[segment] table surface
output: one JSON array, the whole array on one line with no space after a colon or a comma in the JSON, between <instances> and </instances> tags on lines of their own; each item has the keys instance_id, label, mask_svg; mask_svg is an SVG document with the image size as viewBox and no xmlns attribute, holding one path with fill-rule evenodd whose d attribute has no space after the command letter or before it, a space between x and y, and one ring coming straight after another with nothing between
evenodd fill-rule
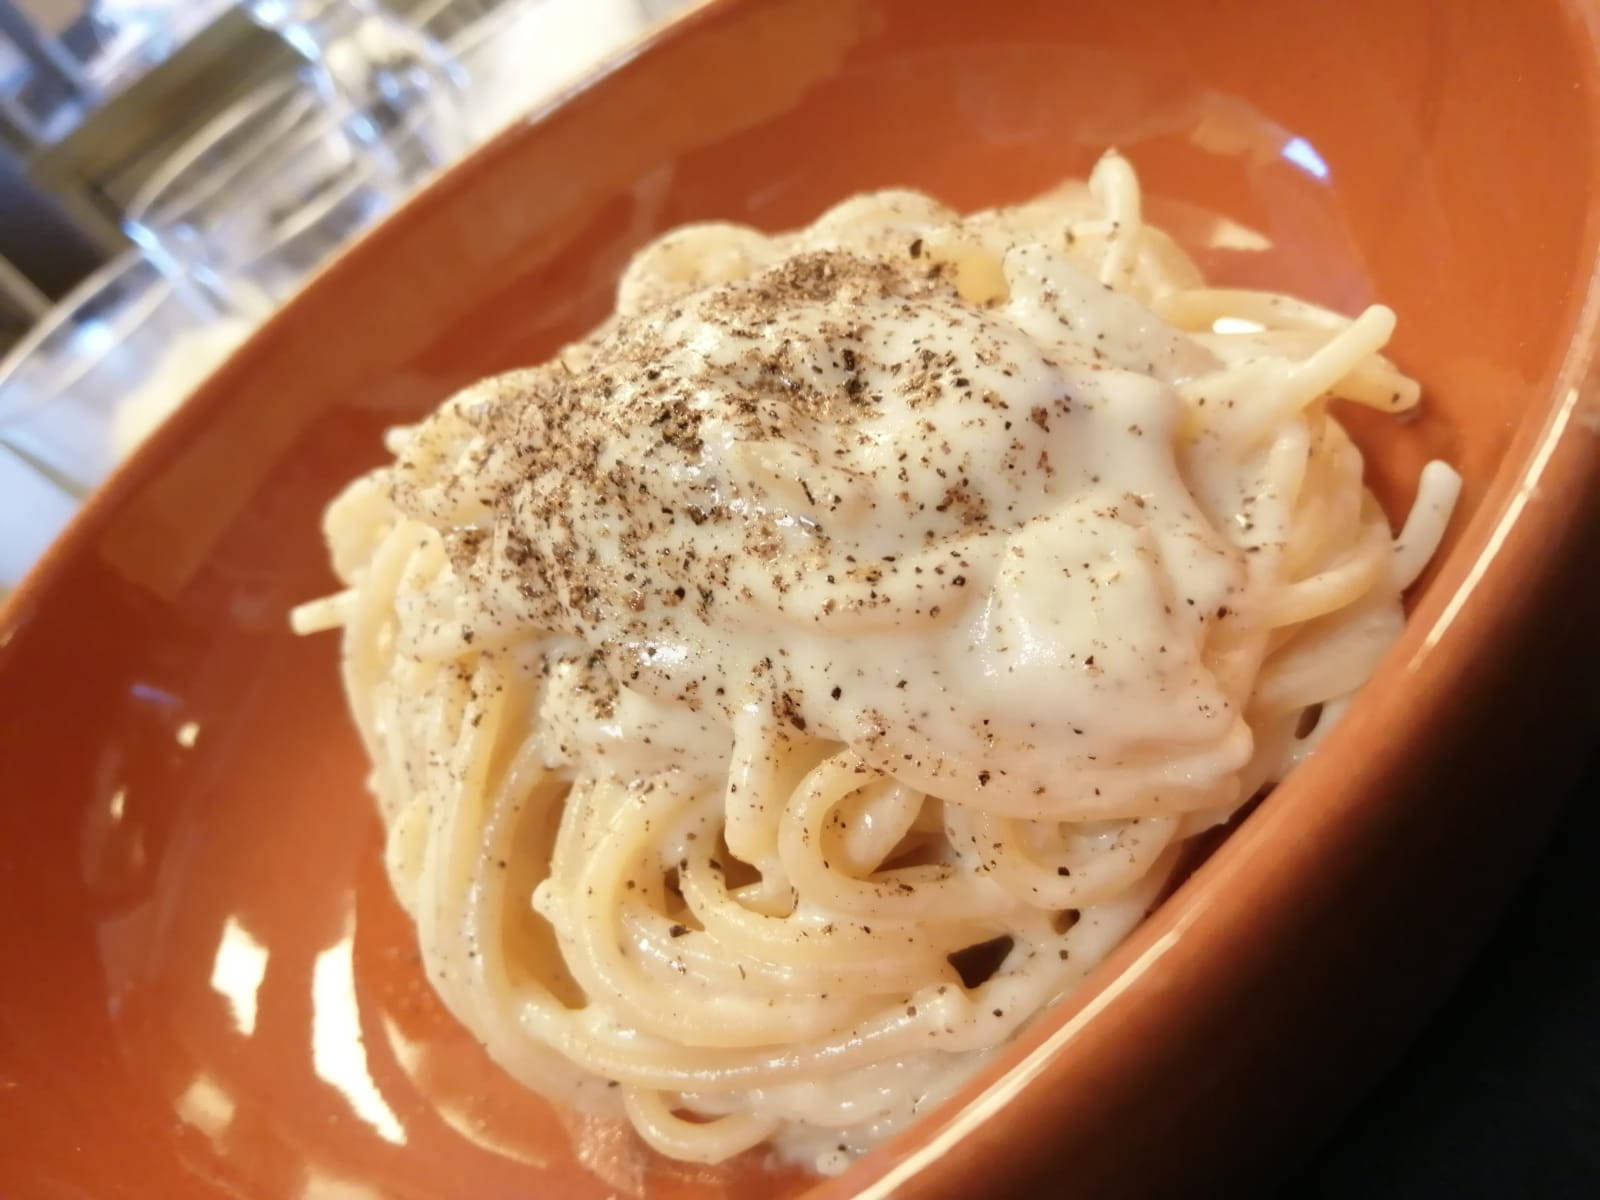
<instances>
[{"instance_id":1,"label":"table surface","mask_svg":"<svg viewBox=\"0 0 1600 1200\"><path fill-rule=\"evenodd\" d=\"M1332 1200L1449 1197L1453 1200L1600 1197L1600 844L1600 757L1598 752L1568 802L1555 834L1493 936L1450 999L1380 1086L1279 1194Z\"/></svg>"}]
</instances>

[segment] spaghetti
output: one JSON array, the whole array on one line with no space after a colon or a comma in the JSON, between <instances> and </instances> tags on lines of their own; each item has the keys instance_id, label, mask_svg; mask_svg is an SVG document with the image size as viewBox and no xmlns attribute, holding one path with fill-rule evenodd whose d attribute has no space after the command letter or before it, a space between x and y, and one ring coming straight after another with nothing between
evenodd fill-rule
<instances>
[{"instance_id":1,"label":"spaghetti","mask_svg":"<svg viewBox=\"0 0 1600 1200\"><path fill-rule=\"evenodd\" d=\"M372 766L395 892L415 920L430 981L511 1075L563 1101L626 1118L663 1154L712 1163L764 1142L827 1173L914 1119L1088 973L1150 909L1185 838L1221 821L1314 745L1402 627L1401 595L1438 546L1459 484L1453 470L1431 463L1398 543L1362 480L1362 457L1328 408L1334 396L1394 413L1416 405L1418 388L1381 355L1394 315L1378 306L1353 319L1277 294L1210 288L1170 238L1144 222L1132 168L1108 153L1089 179L1022 206L960 217L922 195L893 191L850 199L804 230L772 237L726 224L682 228L641 251L622 280L616 315L547 365L476 384L389 442L396 461L351 485L326 515L333 563L347 590L295 611L299 631L342 627L344 681Z\"/></svg>"}]
</instances>

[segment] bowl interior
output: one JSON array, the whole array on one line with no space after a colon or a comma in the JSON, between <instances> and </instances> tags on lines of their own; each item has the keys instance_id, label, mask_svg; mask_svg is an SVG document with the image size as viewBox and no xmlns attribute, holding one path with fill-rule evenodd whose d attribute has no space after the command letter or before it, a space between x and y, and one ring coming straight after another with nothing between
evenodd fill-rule
<instances>
[{"instance_id":1,"label":"bowl interior","mask_svg":"<svg viewBox=\"0 0 1600 1200\"><path fill-rule=\"evenodd\" d=\"M865 188L916 186L962 208L1021 199L1087 167L1106 145L1120 146L1141 172L1156 220L1177 233L1217 281L1270 286L1349 310L1380 297L1401 316L1394 356L1425 383L1425 414L1406 424L1350 417L1390 516L1402 516L1423 460L1447 457L1467 479L1451 542L1459 559L1487 536L1470 518L1528 452L1578 321L1595 245L1595 66L1587 8L1548 1L1519 8L1417 3L1144 5L900 0L729 0L708 6L538 121L510 132L443 179L340 260L246 346L111 484L73 534L6 612L0 632L0 755L8 795L0 810L0 1191L116 1195L134 1178L149 1195L426 1197L511 1194L783 1196L808 1183L751 1155L719 1170L662 1164L617 1130L555 1111L501 1076L432 996L378 860L379 832L336 678L336 640L291 638L286 609L332 587L318 530L320 509L346 479L381 460L380 430L418 416L468 380L543 358L603 315L622 264L654 232L711 217L783 228Z\"/></svg>"}]
</instances>

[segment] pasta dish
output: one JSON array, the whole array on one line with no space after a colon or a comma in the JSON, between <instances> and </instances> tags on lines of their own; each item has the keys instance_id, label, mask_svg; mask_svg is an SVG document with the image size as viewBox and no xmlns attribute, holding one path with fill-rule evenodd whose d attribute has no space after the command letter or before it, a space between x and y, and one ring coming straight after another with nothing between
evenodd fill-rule
<instances>
[{"instance_id":1,"label":"pasta dish","mask_svg":"<svg viewBox=\"0 0 1600 1200\"><path fill-rule=\"evenodd\" d=\"M1396 318L1380 305L1351 318L1281 294L1208 287L1174 240L1145 222L1131 165L1110 152L1089 177L1024 205L960 216L924 195L893 190L850 199L794 233L706 223L670 232L637 255L621 280L615 315L547 363L471 385L417 425L390 434L391 463L351 484L327 511L326 534L344 590L295 611L299 631L342 628L344 684L368 753L394 891L414 920L431 984L507 1073L562 1102L627 1119L663 1154L712 1163L758 1145L831 1173L947 1096L1026 1023L1077 985L1156 903L1187 838L1223 821L1312 750L1402 628L1401 596L1438 547L1460 482L1448 466L1430 463L1398 536L1362 482L1363 458L1329 407L1334 398L1398 415L1417 405L1419 388L1382 355Z\"/></svg>"}]
</instances>

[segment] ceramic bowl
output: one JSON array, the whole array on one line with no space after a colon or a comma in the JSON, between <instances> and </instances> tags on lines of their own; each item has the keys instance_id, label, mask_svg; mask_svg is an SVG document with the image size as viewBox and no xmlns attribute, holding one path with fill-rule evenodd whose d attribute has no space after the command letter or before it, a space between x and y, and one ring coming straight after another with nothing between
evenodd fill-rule
<instances>
[{"instance_id":1,"label":"ceramic bowl","mask_svg":"<svg viewBox=\"0 0 1600 1200\"><path fill-rule=\"evenodd\" d=\"M874 0L721 0L704 6L453 170L333 264L236 354L99 494L3 613L0 654L0 1193L10 1196L308 1197L779 1196L1214 1193L1270 1179L1350 1104L1446 990L1537 844L1596 715L1597 392L1593 369L1600 202L1600 57L1592 2L1274 4ZM381 460L379 433L483 374L541 359L603 315L628 254L658 230L703 217L788 227L862 188L909 184L965 207L1020 199L1088 166L1108 143L1129 153L1171 224L1219 281L1267 284L1349 310L1379 296L1401 314L1395 356L1425 383L1426 415L1407 425L1352 419L1383 501L1400 513L1425 457L1444 455L1466 476L1463 504L1443 553L1415 594L1408 632L1323 751L1252 814L1079 993L1038 1022L951 1103L835 1180L770 1168L755 1154L716 1170L663 1164L617 1132L554 1110L504 1078L432 996L379 862L379 831L335 675L335 639L290 637L286 609L331 587L317 517L343 480Z\"/></svg>"}]
</instances>

